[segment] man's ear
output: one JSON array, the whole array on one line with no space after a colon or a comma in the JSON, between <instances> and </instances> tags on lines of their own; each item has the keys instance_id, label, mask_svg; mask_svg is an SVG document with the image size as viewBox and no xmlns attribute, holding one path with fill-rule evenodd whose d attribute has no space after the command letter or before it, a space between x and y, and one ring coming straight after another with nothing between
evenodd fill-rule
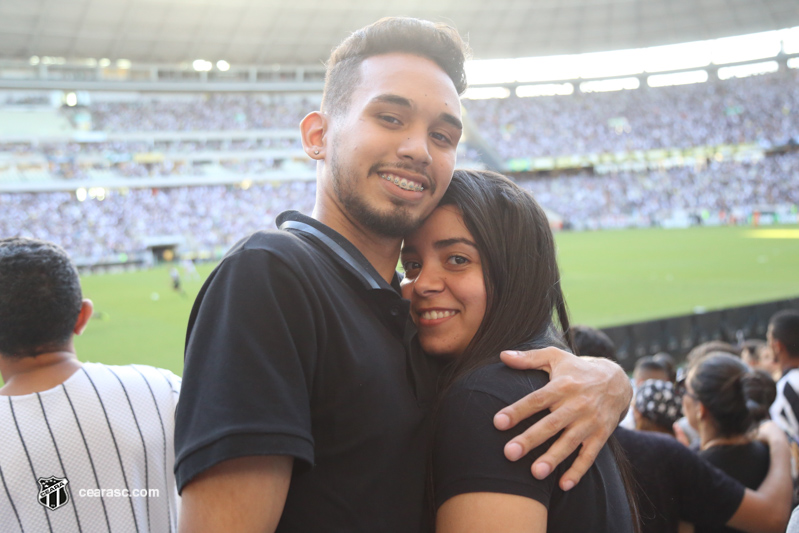
<instances>
[{"instance_id":1,"label":"man's ear","mask_svg":"<svg viewBox=\"0 0 799 533\"><path fill-rule=\"evenodd\" d=\"M81 335L83 331L88 323L93 313L93 304L91 300L83 298L80 311L73 332L76 335Z\"/></svg>"},{"instance_id":2,"label":"man's ear","mask_svg":"<svg viewBox=\"0 0 799 533\"><path fill-rule=\"evenodd\" d=\"M778 360L778 356L782 355L785 351L785 344L780 341L776 339L772 339L771 343L769 347L771 350L775 361Z\"/></svg>"},{"instance_id":3,"label":"man's ear","mask_svg":"<svg viewBox=\"0 0 799 533\"><path fill-rule=\"evenodd\" d=\"M307 155L315 160L324 160L325 154L328 126L328 117L323 113L319 111L314 111L305 116L300 124L301 136L303 148Z\"/></svg>"}]
</instances>

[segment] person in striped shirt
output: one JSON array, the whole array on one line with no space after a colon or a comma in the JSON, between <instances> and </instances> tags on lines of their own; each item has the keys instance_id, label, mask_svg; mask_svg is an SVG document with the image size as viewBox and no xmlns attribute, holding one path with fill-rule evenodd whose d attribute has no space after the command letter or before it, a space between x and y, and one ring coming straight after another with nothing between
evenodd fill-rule
<instances>
[{"instance_id":1,"label":"person in striped shirt","mask_svg":"<svg viewBox=\"0 0 799 533\"><path fill-rule=\"evenodd\" d=\"M113 366L78 361L72 336L81 334L92 316L92 301L83 298L78 273L65 251L56 245L35 239L12 238L0 240L0 372L5 383L0 392L0 523L4 532L163 532L176 531L178 498L172 471L174 463L173 440L174 416L181 379L169 371L141 365Z\"/></svg>"},{"instance_id":2,"label":"person in striped shirt","mask_svg":"<svg viewBox=\"0 0 799 533\"><path fill-rule=\"evenodd\" d=\"M775 360L782 372L782 376L777 383L777 397L770 409L771 418L788 434L795 443L799 443L799 310L793 309L787 309L774 314L770 319L767 334L767 341Z\"/></svg>"}]
</instances>

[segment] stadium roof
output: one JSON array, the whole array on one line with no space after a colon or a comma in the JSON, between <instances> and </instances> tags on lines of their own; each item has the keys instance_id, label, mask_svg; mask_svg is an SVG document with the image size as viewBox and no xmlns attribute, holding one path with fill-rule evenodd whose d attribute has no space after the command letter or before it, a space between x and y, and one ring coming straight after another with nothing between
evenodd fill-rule
<instances>
[{"instance_id":1,"label":"stadium roof","mask_svg":"<svg viewBox=\"0 0 799 533\"><path fill-rule=\"evenodd\" d=\"M353 30L387 15L405 15L452 23L469 39L476 59L519 57L580 53L673 44L799 26L799 3L795 0L490 0L217 0L5 0L0 3L0 57L59 56L69 58L110 58L152 63L177 63L201 58L214 61L222 58L233 64L317 64L328 57L330 49Z\"/></svg>"}]
</instances>

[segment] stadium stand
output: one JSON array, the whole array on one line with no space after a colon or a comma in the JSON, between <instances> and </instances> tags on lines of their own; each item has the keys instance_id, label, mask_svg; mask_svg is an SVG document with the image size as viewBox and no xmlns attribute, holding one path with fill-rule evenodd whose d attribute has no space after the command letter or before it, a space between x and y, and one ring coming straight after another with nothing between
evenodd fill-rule
<instances>
[{"instance_id":1,"label":"stadium stand","mask_svg":"<svg viewBox=\"0 0 799 533\"><path fill-rule=\"evenodd\" d=\"M766 147L782 145L799 138L799 70L786 69L780 72L740 79L718 80L693 85L653 88L603 93L576 93L572 95L529 98L515 98L466 101L465 108L480 126L481 132L505 159L658 149L686 148L727 144L761 143Z\"/></svg>"},{"instance_id":2,"label":"stadium stand","mask_svg":"<svg viewBox=\"0 0 799 533\"><path fill-rule=\"evenodd\" d=\"M709 161L693 167L681 167L641 172L622 172L603 175L593 175L587 172L571 176L558 176L524 181L520 183L532 192L543 206L557 213L575 229L591 229L639 226L659 226L695 224L748 223L755 212L779 213L782 222L797 223L796 206L799 202L799 194L795 182L785 177L799 175L799 152L767 157L759 161L741 162L729 161L725 162Z\"/></svg>"},{"instance_id":3,"label":"stadium stand","mask_svg":"<svg viewBox=\"0 0 799 533\"><path fill-rule=\"evenodd\" d=\"M184 252L215 258L247 231L270 226L275 215L287 208L308 212L313 202L315 165L303 152L296 126L307 111L318 106L320 94L174 93L104 92L82 92L75 106L63 105L46 94L10 93L0 99L0 123L13 121L0 130L0 205L7 215L0 223L0 233L44 238L64 246L82 265L106 261L120 254L144 256L152 240L168 236L181 240ZM681 86L545 97L465 100L467 136L459 151L459 167L491 167L518 172L515 179L534 193L556 227L574 229L798 222L799 193L793 184L799 172L799 70L782 68L776 73ZM26 116L35 116L35 134L18 124Z\"/></svg>"},{"instance_id":4,"label":"stadium stand","mask_svg":"<svg viewBox=\"0 0 799 533\"><path fill-rule=\"evenodd\" d=\"M0 194L0 207L6 215L0 220L0 234L38 237L59 243L81 262L119 253L133 254L146 251L146 238L160 235L180 235L191 249L208 253L225 249L243 235L260 228L270 227L277 213L286 209L311 212L316 185L312 180L254 184L247 187L228 185L119 190L104 190L101 195L79 201L74 192ZM785 176L799 174L799 151L748 163L713 162L703 167L682 167L642 173L626 172L601 176L583 175L571 176L559 175L520 182L531 191L545 208L561 215L567 228L588 229L697 223L714 224L749 223L756 212L769 213L781 222L796 222L799 191Z\"/></svg>"},{"instance_id":5,"label":"stadium stand","mask_svg":"<svg viewBox=\"0 0 799 533\"><path fill-rule=\"evenodd\" d=\"M197 255L209 258L219 257L235 241L253 231L272 226L275 215L290 208L310 213L314 200L315 182L295 182L254 184L248 188L228 186L205 186L105 191L83 202L78 201L74 193L65 192L0 194L0 209L5 214L0 221L0 235L35 237L58 243L68 250L78 265L117 261L117 254L126 254L131 260L147 251L149 239L161 236L178 236Z\"/></svg>"}]
</instances>

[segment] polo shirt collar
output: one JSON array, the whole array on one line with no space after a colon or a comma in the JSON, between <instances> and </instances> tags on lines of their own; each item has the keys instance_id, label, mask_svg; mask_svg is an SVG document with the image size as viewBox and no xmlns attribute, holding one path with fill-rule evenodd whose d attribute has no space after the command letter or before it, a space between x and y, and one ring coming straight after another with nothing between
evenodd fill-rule
<instances>
[{"instance_id":1,"label":"polo shirt collar","mask_svg":"<svg viewBox=\"0 0 799 533\"><path fill-rule=\"evenodd\" d=\"M317 220L296 211L286 211L277 216L276 222L279 229L302 233L313 238L339 263L356 277L364 286L368 290L389 290L396 293L400 292L399 284L400 279L396 271L390 285L388 284L359 250L342 235Z\"/></svg>"}]
</instances>

